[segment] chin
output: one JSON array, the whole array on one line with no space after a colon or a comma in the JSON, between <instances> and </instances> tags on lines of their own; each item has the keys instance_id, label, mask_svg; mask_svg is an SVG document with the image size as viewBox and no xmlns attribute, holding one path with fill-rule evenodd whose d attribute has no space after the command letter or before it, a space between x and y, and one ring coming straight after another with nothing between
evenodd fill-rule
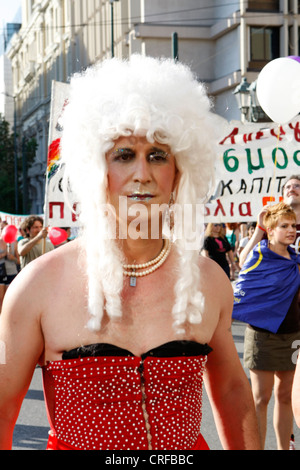
<instances>
[{"instance_id":1,"label":"chin","mask_svg":"<svg viewBox=\"0 0 300 470\"><path fill-rule=\"evenodd\" d=\"M288 196L286 203L291 206L300 204L300 197L298 196L290 196L289 198Z\"/></svg>"}]
</instances>

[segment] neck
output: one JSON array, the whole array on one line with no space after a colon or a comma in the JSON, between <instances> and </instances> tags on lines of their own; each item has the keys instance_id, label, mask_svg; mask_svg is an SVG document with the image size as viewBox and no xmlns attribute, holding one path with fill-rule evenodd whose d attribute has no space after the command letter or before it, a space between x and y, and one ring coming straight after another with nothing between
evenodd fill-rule
<instances>
[{"instance_id":1,"label":"neck","mask_svg":"<svg viewBox=\"0 0 300 470\"><path fill-rule=\"evenodd\" d=\"M300 204L295 204L290 206L292 207L292 208L296 215L296 223L299 224L300 224Z\"/></svg>"},{"instance_id":2,"label":"neck","mask_svg":"<svg viewBox=\"0 0 300 470\"><path fill-rule=\"evenodd\" d=\"M134 263L136 264L145 263L155 258L161 251L163 247L163 239L140 239L134 240L129 238L124 240L119 240L120 245L121 243L121 248L125 256L127 263Z\"/></svg>"},{"instance_id":3,"label":"neck","mask_svg":"<svg viewBox=\"0 0 300 470\"><path fill-rule=\"evenodd\" d=\"M274 241L270 240L269 241L269 249L279 255L286 258L290 258L290 255L288 251L288 246L283 244L278 243L274 243Z\"/></svg>"}]
</instances>

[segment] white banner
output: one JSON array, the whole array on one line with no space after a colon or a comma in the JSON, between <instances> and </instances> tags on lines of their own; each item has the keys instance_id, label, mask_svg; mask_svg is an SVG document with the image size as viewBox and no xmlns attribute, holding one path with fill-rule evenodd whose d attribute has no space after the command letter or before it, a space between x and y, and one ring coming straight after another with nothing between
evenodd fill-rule
<instances>
[{"instance_id":1,"label":"white banner","mask_svg":"<svg viewBox=\"0 0 300 470\"><path fill-rule=\"evenodd\" d=\"M220 117L218 132L219 136L218 155L216 166L216 187L214 195L206 206L205 222L246 222L256 220L257 215L265 204L279 202L282 197L282 186L287 177L300 173L300 119L296 118L288 124L281 126L271 123L248 123L244 124L238 121L229 122ZM45 205L45 224L54 227L77 227L78 223L76 215L78 209L75 198L69 192L69 202L65 201L62 184L63 178L63 168L60 164L60 152L59 145L62 132L61 117L68 100L69 86L68 84L53 81L49 136L49 145L46 184Z\"/></svg>"},{"instance_id":2,"label":"white banner","mask_svg":"<svg viewBox=\"0 0 300 470\"><path fill-rule=\"evenodd\" d=\"M25 220L28 216L29 215L19 215L2 212L0 212L0 220L3 222L7 222L8 225L13 225L17 227L18 228Z\"/></svg>"},{"instance_id":3,"label":"white banner","mask_svg":"<svg viewBox=\"0 0 300 470\"><path fill-rule=\"evenodd\" d=\"M60 141L63 129L61 122L63 111L68 102L69 84L53 81L52 86L51 111L50 116L49 141L46 181L45 200L45 205L44 209L45 215L45 226L60 227L77 227L78 225L76 214L77 205L71 192L69 194L69 201L66 202L63 191L63 179L64 169L60 162Z\"/></svg>"},{"instance_id":4,"label":"white banner","mask_svg":"<svg viewBox=\"0 0 300 470\"><path fill-rule=\"evenodd\" d=\"M239 122L229 122L220 120L221 126L221 137L219 143L219 153L216 168L216 188L214 196L206 206L205 222L242 222L255 221L260 210L266 204L279 202L282 198L282 187L287 177L300 173L300 117L281 127L272 123L243 124Z\"/></svg>"}]
</instances>

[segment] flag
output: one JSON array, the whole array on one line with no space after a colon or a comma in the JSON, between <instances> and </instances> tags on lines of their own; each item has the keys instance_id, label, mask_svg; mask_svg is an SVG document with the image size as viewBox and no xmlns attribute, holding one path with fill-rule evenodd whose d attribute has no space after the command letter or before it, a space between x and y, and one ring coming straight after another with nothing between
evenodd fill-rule
<instances>
[{"instance_id":1,"label":"flag","mask_svg":"<svg viewBox=\"0 0 300 470\"><path fill-rule=\"evenodd\" d=\"M60 150L60 138L58 138L51 143L49 147L48 153L47 166L47 175L48 179L49 179L56 174L55 173L59 170Z\"/></svg>"},{"instance_id":2,"label":"flag","mask_svg":"<svg viewBox=\"0 0 300 470\"><path fill-rule=\"evenodd\" d=\"M300 257L289 247L290 260L281 256L269 249L267 240L261 240L248 256L240 274L234 289L234 304L232 317L236 319L254 326L265 329L271 332L276 333L285 317L294 297L300 286L300 276L299 271Z\"/></svg>"}]
</instances>

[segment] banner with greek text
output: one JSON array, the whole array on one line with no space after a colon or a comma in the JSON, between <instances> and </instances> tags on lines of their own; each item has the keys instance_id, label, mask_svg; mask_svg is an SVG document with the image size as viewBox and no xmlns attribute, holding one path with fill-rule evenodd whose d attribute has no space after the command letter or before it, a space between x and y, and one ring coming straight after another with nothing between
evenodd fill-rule
<instances>
[{"instance_id":1,"label":"banner with greek text","mask_svg":"<svg viewBox=\"0 0 300 470\"><path fill-rule=\"evenodd\" d=\"M263 206L271 202L276 203L282 199L282 186L287 177L300 173L300 118L296 118L288 124L280 126L274 123L242 123L238 121L229 122L219 116L218 131L219 139L217 160L215 169L216 173L216 187L213 196L206 205L205 216L205 222L246 222L256 220L257 215ZM64 108L68 101L69 85L54 81L52 85L52 93L49 138L48 160L46 178L45 211L45 225L61 227L77 227L78 223L76 215L77 205L71 193L67 203L64 196L62 183L63 179L63 168L60 164L60 139L63 130L61 120Z\"/></svg>"},{"instance_id":2,"label":"banner with greek text","mask_svg":"<svg viewBox=\"0 0 300 470\"><path fill-rule=\"evenodd\" d=\"M9 225L13 225L17 227L18 228L25 220L28 215L20 215L12 214L4 212L0 212L0 219L2 222L6 222Z\"/></svg>"},{"instance_id":3,"label":"banner with greek text","mask_svg":"<svg viewBox=\"0 0 300 470\"><path fill-rule=\"evenodd\" d=\"M69 84L53 81L52 86L51 108L50 115L49 138L49 143L47 164L44 215L45 213L45 225L55 227L69 227L73 228L78 226L76 214L77 205L71 192L68 195L68 201L65 200L63 189L63 182L64 168L60 161L60 141L63 129L61 118L63 114L64 109L68 102L69 88Z\"/></svg>"},{"instance_id":4,"label":"banner with greek text","mask_svg":"<svg viewBox=\"0 0 300 470\"><path fill-rule=\"evenodd\" d=\"M287 177L300 173L300 118L296 118L284 126L279 126L274 123L253 123L230 122L220 119L220 129L219 152L216 167L216 189L214 195L206 206L205 222L242 222L255 221L259 212L263 206L269 203L276 203L282 200L282 187Z\"/></svg>"}]
</instances>

